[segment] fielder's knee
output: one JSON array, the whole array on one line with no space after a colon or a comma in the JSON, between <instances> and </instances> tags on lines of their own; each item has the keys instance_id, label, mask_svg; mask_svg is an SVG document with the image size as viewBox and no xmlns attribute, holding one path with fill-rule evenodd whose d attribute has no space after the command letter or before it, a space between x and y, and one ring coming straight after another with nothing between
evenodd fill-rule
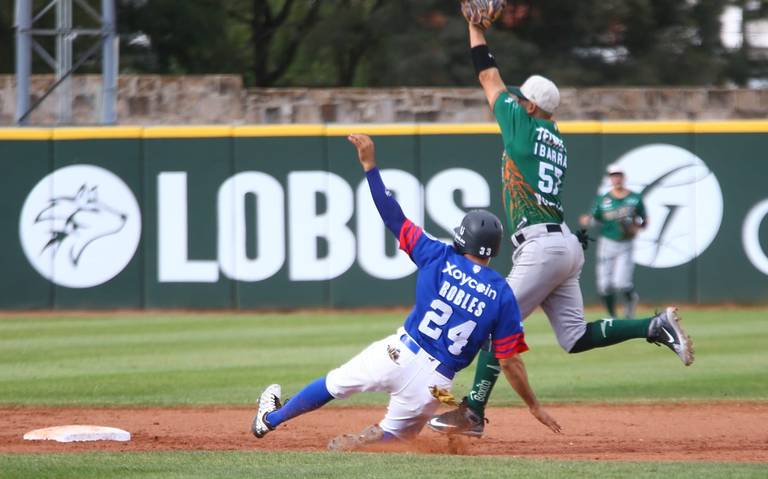
<instances>
[{"instance_id":1,"label":"fielder's knee","mask_svg":"<svg viewBox=\"0 0 768 479\"><path fill-rule=\"evenodd\" d=\"M597 288L597 292L599 296L606 296L615 294L615 288L609 285L605 285L607 286L598 286Z\"/></svg>"},{"instance_id":2,"label":"fielder's knee","mask_svg":"<svg viewBox=\"0 0 768 479\"><path fill-rule=\"evenodd\" d=\"M571 354L581 352L584 350L579 348L579 344L582 339L587 333L587 325L583 324L580 328L575 328L568 334L558 336L558 342L561 347L566 353Z\"/></svg>"}]
</instances>

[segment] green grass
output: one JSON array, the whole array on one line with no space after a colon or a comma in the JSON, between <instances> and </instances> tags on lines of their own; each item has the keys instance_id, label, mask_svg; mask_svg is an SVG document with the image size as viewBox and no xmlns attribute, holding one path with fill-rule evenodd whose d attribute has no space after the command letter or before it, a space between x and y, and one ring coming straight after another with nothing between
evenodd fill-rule
<instances>
[{"instance_id":1,"label":"green grass","mask_svg":"<svg viewBox=\"0 0 768 479\"><path fill-rule=\"evenodd\" d=\"M44 455L0 456L0 478L55 478L98 479L107 477L172 479L177 478L294 478L371 478L404 479L440 477L469 479L474 477L535 478L543 477L575 479L601 477L642 479L663 477L701 479L714 478L765 478L765 464L701 463L651 463L566 461L519 459L508 457L415 456L403 454L271 453L148 453Z\"/></svg>"},{"instance_id":2,"label":"green grass","mask_svg":"<svg viewBox=\"0 0 768 479\"><path fill-rule=\"evenodd\" d=\"M312 379L345 362L373 340L393 332L401 323L405 313L313 313L247 315L243 314L197 315L171 314L77 316L7 316L0 319L0 404L110 405L252 404L264 385L279 381L289 396ZM763 349L768 342L768 329L765 325L766 310L714 311L683 311L684 323L696 343L697 361L691 368L685 368L670 351L639 340L576 355L568 355L559 348L546 319L538 312L524 323L531 351L524 354L534 388L544 402L627 402L672 400L768 400L768 356ZM503 384L497 387L491 404L500 405L519 403L511 388ZM384 395L356 395L344 404L385 404ZM456 392L464 393L472 380L472 366L457 376Z\"/></svg>"},{"instance_id":3,"label":"green grass","mask_svg":"<svg viewBox=\"0 0 768 479\"><path fill-rule=\"evenodd\" d=\"M117 315L7 316L0 318L0 404L29 405L127 405L252 404L266 383L280 382L289 396L310 380L345 362L371 341L393 332L402 322L404 313L314 313L287 314ZM765 464L687 463L534 460L511 457L470 457L431 455L233 452L167 452L159 453L0 454L0 478L189 478L234 477L351 478L384 477L388 479L421 477L590 478L597 477L742 478L765 477ZM533 385L543 402L626 402L678 400L768 400L768 370L766 310L714 311L683 311L685 323L696 344L697 362L686 369L668 349L655 347L640 340L569 357L558 346L545 318L538 313L524 323L531 351L524 355ZM517 404L518 400L507 385L496 387L492 405ZM386 404L384 395L356 395L342 404ZM456 392L464 394L472 378L473 367L457 376Z\"/></svg>"},{"instance_id":4,"label":"green grass","mask_svg":"<svg viewBox=\"0 0 768 479\"><path fill-rule=\"evenodd\" d=\"M69 316L8 316L0 319L0 404L96 405L252 404L264 385L279 381L289 396L308 381L345 362L371 341L388 335L402 323L403 313L345 313L154 315L105 314L86 318ZM576 355L567 355L558 346L545 318L537 313L525 322L526 334L531 351L523 355L536 391L544 402L628 402L674 400L768 399L768 381L764 381L768 363L764 348L768 341L765 310L684 311L685 323L696 345L696 364L686 369L667 348L660 348L639 340ZM494 392L493 405L515 404L519 401L509 386L502 385ZM360 394L344 404L385 404L385 396ZM457 376L456 391L463 394L472 379L472 366Z\"/></svg>"}]
</instances>

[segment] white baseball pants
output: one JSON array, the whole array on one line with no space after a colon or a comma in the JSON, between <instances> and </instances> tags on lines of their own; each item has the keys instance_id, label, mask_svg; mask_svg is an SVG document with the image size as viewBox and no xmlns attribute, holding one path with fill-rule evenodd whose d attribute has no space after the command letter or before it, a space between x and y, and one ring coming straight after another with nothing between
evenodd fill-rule
<instances>
[{"instance_id":1,"label":"white baseball pants","mask_svg":"<svg viewBox=\"0 0 768 479\"><path fill-rule=\"evenodd\" d=\"M634 270L633 251L633 241L617 241L603 237L599 237L597 245L597 257L596 276L598 293L603 296L609 293L614 292L628 291L633 288L633 274Z\"/></svg>"},{"instance_id":2,"label":"white baseball pants","mask_svg":"<svg viewBox=\"0 0 768 479\"><path fill-rule=\"evenodd\" d=\"M400 338L404 333L404 329L400 328L397 333L375 342L345 364L329 373L326 378L326 388L335 399L343 399L355 393L372 391L387 392L391 395L386 415L379 425L383 430L403 439L409 439L418 434L429 419L437 410L440 403L430 393L429 386L437 386L447 390L451 390L452 382L434 370L440 363L421 349L415 354L402 343Z\"/></svg>"}]
</instances>

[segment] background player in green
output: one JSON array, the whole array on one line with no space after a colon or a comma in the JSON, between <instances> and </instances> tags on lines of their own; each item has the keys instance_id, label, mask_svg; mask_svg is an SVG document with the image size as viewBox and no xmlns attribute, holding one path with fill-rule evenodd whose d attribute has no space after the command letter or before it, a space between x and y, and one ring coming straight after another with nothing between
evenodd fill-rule
<instances>
[{"instance_id":1,"label":"background player in green","mask_svg":"<svg viewBox=\"0 0 768 479\"><path fill-rule=\"evenodd\" d=\"M513 265L507 279L518 301L522 317L526 319L539 305L544 310L562 348L569 353L577 353L637 338L669 347L687 366L693 362L692 343L680 326L675 307L669 307L655 317L636 320L620 320L608 319L587 323L584 318L583 300L579 282L584 256L580 242L563 221L563 209L560 196L569 167L577 167L570 162L566 145L552 117L560 102L559 90L553 82L541 76L531 76L518 88L508 88L502 79L496 62L487 45L483 28L477 26L463 8L469 24L469 36L472 60L482 88L500 127L504 147L502 159L502 185L503 203L513 248ZM485 408L499 373L499 364L490 350L480 350L473 388L458 408L432 418L428 423L429 427L439 432L479 436L483 434ZM474 2L477 13L489 10L486 4L479 0Z\"/></svg>"},{"instance_id":2,"label":"background player in green","mask_svg":"<svg viewBox=\"0 0 768 479\"><path fill-rule=\"evenodd\" d=\"M618 295L625 305L624 312L627 319L634 318L636 306L639 298L634 288L633 279L634 264L633 253L634 238L647 224L647 217L641 195L626 188L625 183L626 176L624 171L619 165L613 164L607 168L607 174L612 188L606 193L597 195L590 214L580 216L580 223L584 228L592 226L596 223L600 224L597 252L596 277L598 291L611 318L616 318L616 300Z\"/></svg>"}]
</instances>

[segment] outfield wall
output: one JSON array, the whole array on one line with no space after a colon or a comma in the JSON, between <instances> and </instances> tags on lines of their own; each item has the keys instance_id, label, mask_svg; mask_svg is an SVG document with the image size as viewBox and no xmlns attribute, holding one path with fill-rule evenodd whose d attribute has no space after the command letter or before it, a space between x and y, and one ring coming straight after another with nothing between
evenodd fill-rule
<instances>
[{"instance_id":1,"label":"outfield wall","mask_svg":"<svg viewBox=\"0 0 768 479\"><path fill-rule=\"evenodd\" d=\"M0 308L249 308L383 306L411 304L415 269L386 233L372 204L354 150L344 137L351 132L365 132L374 136L386 184L395 192L407 215L443 239L468 208L489 208L500 216L500 138L493 124L333 125L0 129L0 212ZM587 211L601 183L605 165L618 160L626 168L630 189L643 190L651 226L636 240L636 285L646 302L764 302L768 297L768 121L637 123L564 122L560 125L568 144L569 166L563 195L567 222L574 227L579 214ZM594 246L588 253L582 283L587 303L594 302ZM508 241L493 266L504 274L510 266Z\"/></svg>"}]
</instances>

